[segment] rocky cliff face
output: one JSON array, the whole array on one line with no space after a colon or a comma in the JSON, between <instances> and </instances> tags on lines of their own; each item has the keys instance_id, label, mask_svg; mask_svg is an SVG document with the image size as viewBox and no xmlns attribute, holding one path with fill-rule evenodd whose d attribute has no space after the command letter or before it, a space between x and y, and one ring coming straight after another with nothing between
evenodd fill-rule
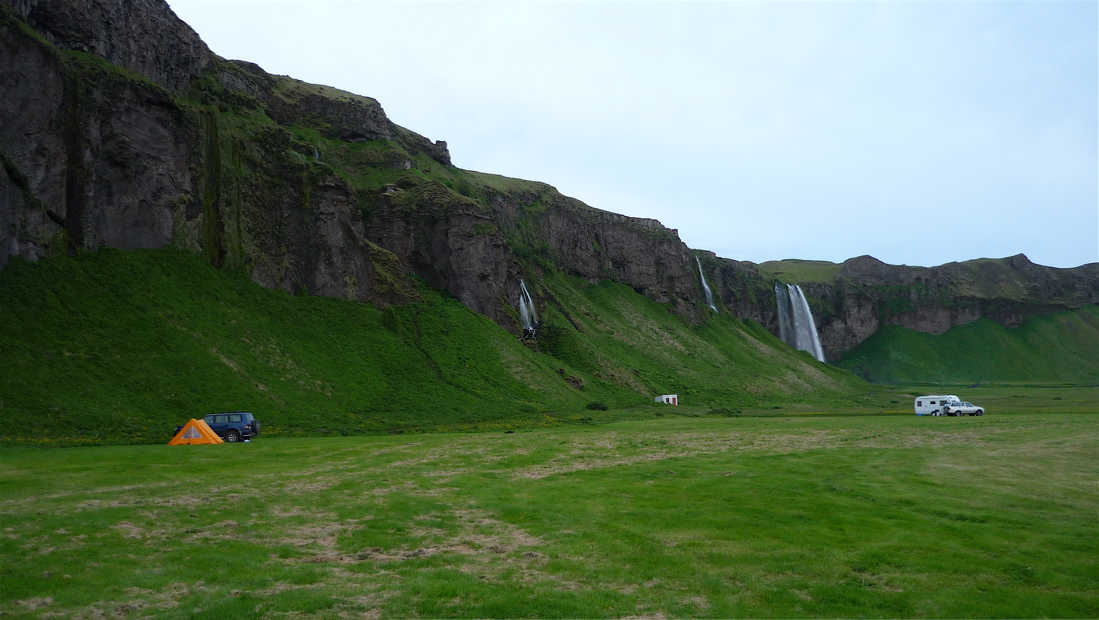
<instances>
[{"instance_id":1,"label":"rocky cliff face","mask_svg":"<svg viewBox=\"0 0 1099 620\"><path fill-rule=\"evenodd\" d=\"M1017 327L1029 317L1099 304L1099 264L1091 264L1071 269L1057 269L1034 264L1022 254L1004 259L983 259L928 268L889 265L868 256L853 258L838 266L833 276L823 281L799 282L810 300L827 359L835 359L864 340L884 325L898 325L920 332L939 334L953 327L986 317L1006 327Z\"/></svg>"},{"instance_id":2,"label":"rocky cliff face","mask_svg":"<svg viewBox=\"0 0 1099 620\"><path fill-rule=\"evenodd\" d=\"M209 84L241 73L236 67L213 56L187 26L178 21L163 2L21 2L0 5L0 79L5 85L6 99L0 106L0 150L7 176L0 240L7 251L0 255L0 266L13 254L33 261L58 245L74 252L107 246L125 249L178 246L202 253L215 265L248 269L256 282L289 290L384 302L392 295L374 290L377 270L366 242L362 218L352 191L330 171L295 152L290 134L276 126L244 122L239 115L260 107L243 82L239 91L222 90L224 101L210 101Z\"/></svg>"},{"instance_id":3,"label":"rocky cliff face","mask_svg":"<svg viewBox=\"0 0 1099 620\"><path fill-rule=\"evenodd\" d=\"M588 278L613 277L697 320L698 285L690 270L687 247L661 224L593 210L541 184L536 191L498 191L452 167L445 142L433 142L392 123L376 100L269 74L252 63L219 59L161 0L0 0L0 76L7 92L0 106L0 154L5 168L0 195L0 267L15 255L32 261L61 247L71 253L103 247L134 248L182 247L201 254L216 266L247 270L263 286L384 304L407 302L418 297L410 275L447 290L472 309L514 329L520 276L536 283L542 267L522 250L536 247L542 262Z\"/></svg>"},{"instance_id":4,"label":"rocky cliff face","mask_svg":"<svg viewBox=\"0 0 1099 620\"><path fill-rule=\"evenodd\" d=\"M490 191L486 197L494 222L498 224L511 247L526 259L524 263L534 267L545 266L593 281L604 278L624 283L657 302L669 304L674 311L694 322L700 321L704 317L700 283L694 268L693 254L679 238L676 230L668 229L655 220L628 217L592 208L560 194L549 185L529 183L529 188L517 191Z\"/></svg>"},{"instance_id":5,"label":"rocky cliff face","mask_svg":"<svg viewBox=\"0 0 1099 620\"><path fill-rule=\"evenodd\" d=\"M60 49L86 52L117 66L131 71L158 85L178 93L186 91L192 79L201 75L213 64L216 58L193 29L177 18L168 5L160 0L2 0L45 39Z\"/></svg>"},{"instance_id":6,"label":"rocky cliff face","mask_svg":"<svg viewBox=\"0 0 1099 620\"><path fill-rule=\"evenodd\" d=\"M686 248L676 233L657 222L600 211L561 195L548 185L464 171L452 166L445 141L433 141L392 123L376 100L267 73L252 63L220 59L160 0L0 0L0 164L0 268L14 256L33 261L51 252L79 252L101 248L186 248L222 268L245 270L256 283L290 292L333 296L385 305L417 300L415 278L445 290L471 308L516 331L520 277L541 297L538 284L547 270L626 283L696 325L709 317L695 260L697 255L721 310L777 330L773 286L779 272ZM984 316L1012 326L1030 315L1099 302L1096 267L1053 271L1020 258L926 269L890 266L863 256L836 268L833 279L804 283L829 356L834 358L888 323L934 332Z\"/></svg>"}]
</instances>

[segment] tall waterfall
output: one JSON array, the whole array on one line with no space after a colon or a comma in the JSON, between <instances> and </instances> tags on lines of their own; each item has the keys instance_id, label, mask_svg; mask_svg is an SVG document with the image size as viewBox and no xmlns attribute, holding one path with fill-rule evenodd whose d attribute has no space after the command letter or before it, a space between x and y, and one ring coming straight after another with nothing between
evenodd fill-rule
<instances>
[{"instance_id":1,"label":"tall waterfall","mask_svg":"<svg viewBox=\"0 0 1099 620\"><path fill-rule=\"evenodd\" d=\"M698 257L696 255L696 264L698 265L702 286L705 294L707 305L716 313L719 309L715 306L711 290L707 282Z\"/></svg>"},{"instance_id":2,"label":"tall waterfall","mask_svg":"<svg viewBox=\"0 0 1099 620\"><path fill-rule=\"evenodd\" d=\"M520 289L519 310L521 325L525 333L532 332L536 329L538 320L534 303L524 281L520 278Z\"/></svg>"},{"instance_id":3,"label":"tall waterfall","mask_svg":"<svg viewBox=\"0 0 1099 620\"><path fill-rule=\"evenodd\" d=\"M774 287L779 321L779 338L796 349L810 352L819 361L824 361L824 356L814 321L805 297L799 286L776 283Z\"/></svg>"}]
</instances>

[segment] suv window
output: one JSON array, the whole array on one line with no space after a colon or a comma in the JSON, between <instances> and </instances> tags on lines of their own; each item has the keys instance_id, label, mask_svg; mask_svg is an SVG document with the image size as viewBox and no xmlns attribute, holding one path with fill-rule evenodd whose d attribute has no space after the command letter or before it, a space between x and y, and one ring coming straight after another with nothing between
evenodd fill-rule
<instances>
[{"instance_id":1,"label":"suv window","mask_svg":"<svg viewBox=\"0 0 1099 620\"><path fill-rule=\"evenodd\" d=\"M223 424L227 423L226 416L224 415L218 415L214 416L214 423L217 424Z\"/></svg>"},{"instance_id":2,"label":"suv window","mask_svg":"<svg viewBox=\"0 0 1099 620\"><path fill-rule=\"evenodd\" d=\"M241 414L232 414L228 416L228 421L231 422L241 422L242 418Z\"/></svg>"}]
</instances>

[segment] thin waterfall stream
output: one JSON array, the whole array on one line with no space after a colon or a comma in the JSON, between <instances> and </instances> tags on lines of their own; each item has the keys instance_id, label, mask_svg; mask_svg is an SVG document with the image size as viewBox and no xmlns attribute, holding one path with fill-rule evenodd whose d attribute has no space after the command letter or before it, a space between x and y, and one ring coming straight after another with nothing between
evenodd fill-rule
<instances>
[{"instance_id":1,"label":"thin waterfall stream","mask_svg":"<svg viewBox=\"0 0 1099 620\"><path fill-rule=\"evenodd\" d=\"M715 313L719 311L714 302L712 292L708 284L702 269L699 258L696 255L696 264L697 264L707 304Z\"/></svg>"},{"instance_id":2,"label":"thin waterfall stream","mask_svg":"<svg viewBox=\"0 0 1099 620\"><path fill-rule=\"evenodd\" d=\"M521 326L523 329L523 340L535 340L537 337L537 332L539 325L537 314L533 300L526 286L524 281L520 278L520 286L519 311Z\"/></svg>"}]
</instances>

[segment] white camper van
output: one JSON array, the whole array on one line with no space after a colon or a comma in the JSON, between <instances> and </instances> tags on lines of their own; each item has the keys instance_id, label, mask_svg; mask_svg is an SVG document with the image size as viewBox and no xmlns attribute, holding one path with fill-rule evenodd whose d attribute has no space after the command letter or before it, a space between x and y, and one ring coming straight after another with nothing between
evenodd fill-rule
<instances>
[{"instance_id":1,"label":"white camper van","mask_svg":"<svg viewBox=\"0 0 1099 620\"><path fill-rule=\"evenodd\" d=\"M955 395L926 395L915 398L915 411L916 415L921 416L925 415L938 416L944 415L944 409L948 404L961 400Z\"/></svg>"}]
</instances>

